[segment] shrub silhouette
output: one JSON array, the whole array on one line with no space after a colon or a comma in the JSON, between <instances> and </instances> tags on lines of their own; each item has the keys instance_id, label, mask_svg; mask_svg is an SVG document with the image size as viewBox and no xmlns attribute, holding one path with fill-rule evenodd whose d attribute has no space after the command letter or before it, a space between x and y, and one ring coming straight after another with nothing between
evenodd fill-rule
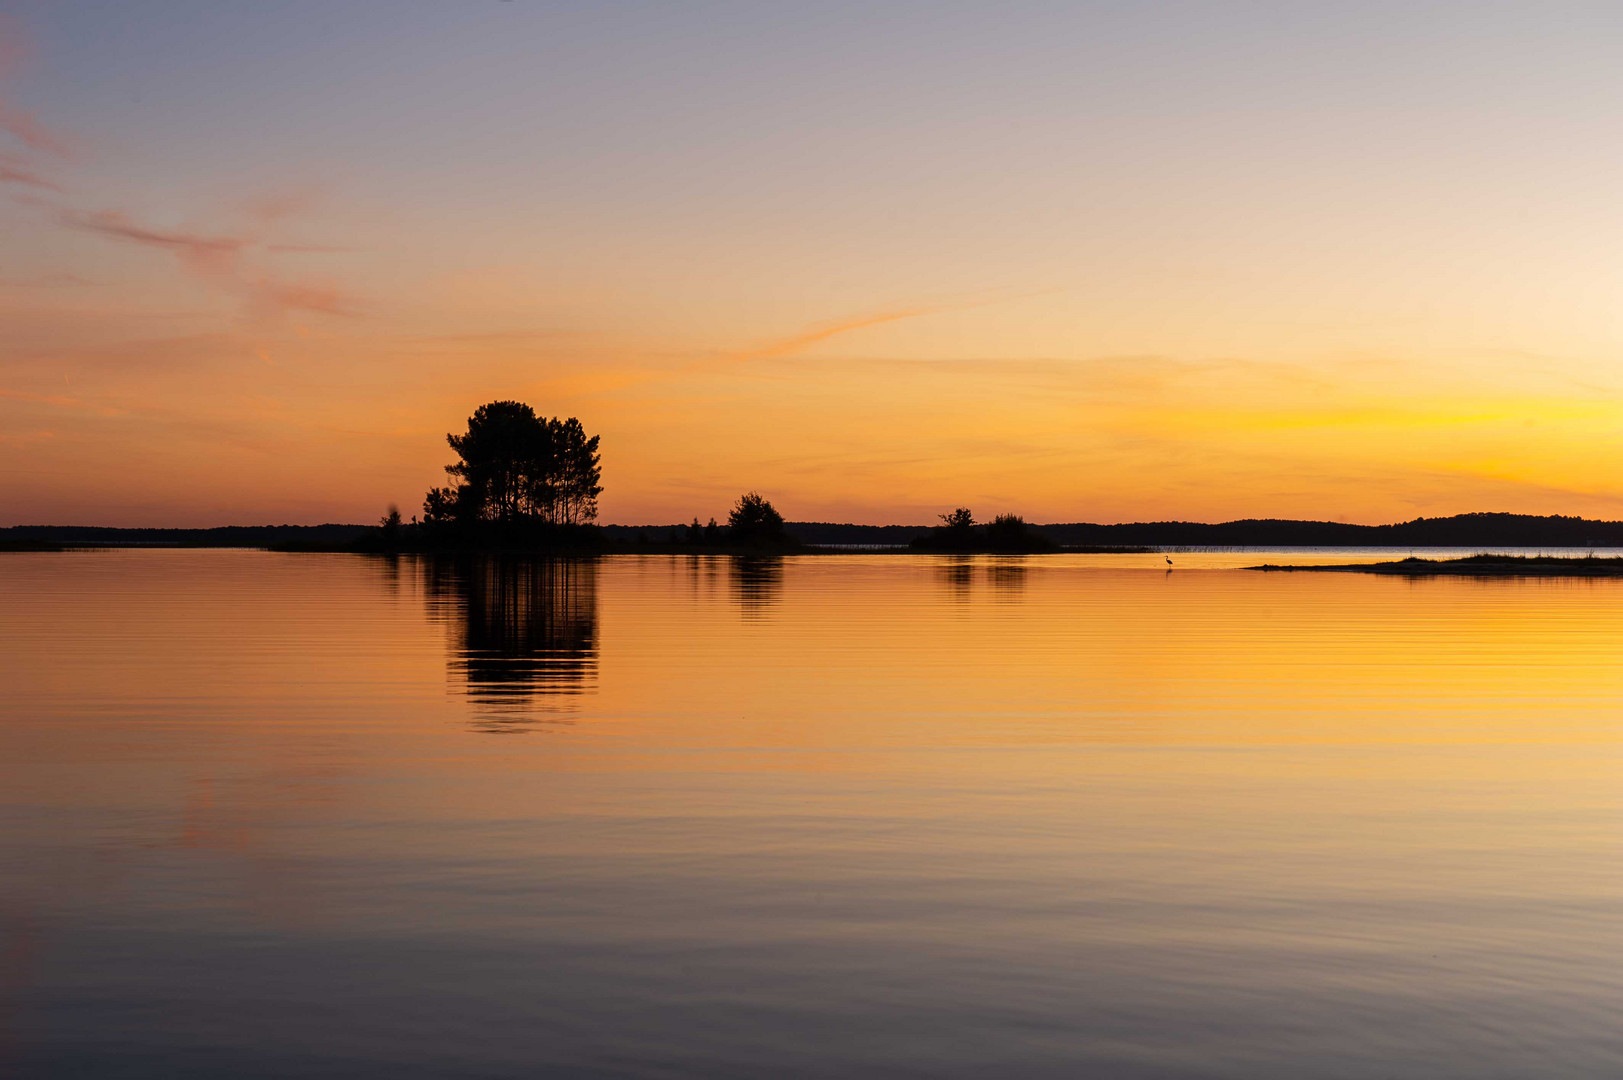
<instances>
[{"instance_id":1,"label":"shrub silhouette","mask_svg":"<svg viewBox=\"0 0 1623 1080\"><path fill-rule=\"evenodd\" d=\"M402 520L398 507L394 505L390 505L387 512L380 520L381 539L385 548L391 548L398 544L402 525Z\"/></svg>"},{"instance_id":2,"label":"shrub silhouette","mask_svg":"<svg viewBox=\"0 0 1623 1080\"><path fill-rule=\"evenodd\" d=\"M1056 546L1049 538L1033 530L1018 514L1003 514L996 517L986 528L986 545L989 550L1001 552L1034 552L1051 550Z\"/></svg>"},{"instance_id":3,"label":"shrub silhouette","mask_svg":"<svg viewBox=\"0 0 1623 1080\"><path fill-rule=\"evenodd\" d=\"M976 551L1006 553L1027 553L1053 550L1055 545L1049 538L1031 529L1018 514L997 515L990 524L976 525L970 509L961 507L941 516L942 526L931 529L913 540L911 546L921 549L966 553Z\"/></svg>"}]
</instances>

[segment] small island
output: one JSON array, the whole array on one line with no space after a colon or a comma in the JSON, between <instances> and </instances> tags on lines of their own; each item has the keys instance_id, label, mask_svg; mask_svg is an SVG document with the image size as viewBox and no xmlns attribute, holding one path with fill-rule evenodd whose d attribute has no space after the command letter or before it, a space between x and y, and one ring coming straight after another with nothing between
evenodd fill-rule
<instances>
[{"instance_id":1,"label":"small island","mask_svg":"<svg viewBox=\"0 0 1623 1080\"><path fill-rule=\"evenodd\" d=\"M1268 572L1339 572L1411 577L1444 576L1497 577L1521 576L1532 577L1623 577L1623 557L1569 556L1522 556L1495 554L1479 554L1455 559L1426 559L1412 556L1404 559L1384 562L1322 565L1287 565L1265 564L1245 569Z\"/></svg>"}]
</instances>

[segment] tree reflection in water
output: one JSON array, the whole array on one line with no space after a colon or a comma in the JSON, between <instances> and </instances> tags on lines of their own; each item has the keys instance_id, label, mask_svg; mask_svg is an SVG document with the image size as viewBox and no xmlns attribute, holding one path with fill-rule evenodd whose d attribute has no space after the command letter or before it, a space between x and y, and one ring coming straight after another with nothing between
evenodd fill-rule
<instances>
[{"instance_id":1,"label":"tree reflection in water","mask_svg":"<svg viewBox=\"0 0 1623 1080\"><path fill-rule=\"evenodd\" d=\"M968 556L950 556L938 566L938 575L947 588L954 601L962 602L969 600L973 577L973 563Z\"/></svg>"},{"instance_id":2,"label":"tree reflection in water","mask_svg":"<svg viewBox=\"0 0 1623 1080\"><path fill-rule=\"evenodd\" d=\"M1021 600L1028 572L1025 556L994 556L989 559L980 559L970 556L949 556L937 564L936 574L955 602L964 602L970 599L977 580L983 580L992 587L994 599L1007 602Z\"/></svg>"},{"instance_id":3,"label":"tree reflection in water","mask_svg":"<svg viewBox=\"0 0 1623 1080\"><path fill-rule=\"evenodd\" d=\"M453 674L461 679L475 708L475 727L493 733L526 731L558 719L537 714L568 712L577 705L572 699L595 690L598 658L596 562L583 560L483 556L426 562L430 603L451 626L455 640L447 661Z\"/></svg>"},{"instance_id":4,"label":"tree reflection in water","mask_svg":"<svg viewBox=\"0 0 1623 1080\"><path fill-rule=\"evenodd\" d=\"M994 594L997 599L1007 601L1020 599L1026 583L1027 568L1025 556L999 556L993 558L987 569L987 577L994 590Z\"/></svg>"},{"instance_id":5,"label":"tree reflection in water","mask_svg":"<svg viewBox=\"0 0 1623 1080\"><path fill-rule=\"evenodd\" d=\"M776 556L741 555L731 557L729 580L743 616L750 618L759 618L778 600L782 589L783 573L783 559Z\"/></svg>"}]
</instances>

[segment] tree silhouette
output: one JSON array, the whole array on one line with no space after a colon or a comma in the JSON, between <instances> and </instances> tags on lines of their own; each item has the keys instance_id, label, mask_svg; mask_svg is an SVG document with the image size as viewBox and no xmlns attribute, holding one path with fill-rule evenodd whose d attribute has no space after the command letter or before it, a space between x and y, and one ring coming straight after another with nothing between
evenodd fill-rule
<instances>
[{"instance_id":1,"label":"tree silhouette","mask_svg":"<svg viewBox=\"0 0 1623 1080\"><path fill-rule=\"evenodd\" d=\"M426 493L423 505L423 519L425 524L438 525L466 519L471 516L461 505L460 493L461 489L450 487L433 487Z\"/></svg>"},{"instance_id":2,"label":"tree silhouette","mask_svg":"<svg viewBox=\"0 0 1623 1080\"><path fill-rule=\"evenodd\" d=\"M729 516L729 539L736 544L764 545L781 544L785 538L783 529L784 521L781 515L768 500L755 491L751 491L740 497Z\"/></svg>"},{"instance_id":3,"label":"tree silhouette","mask_svg":"<svg viewBox=\"0 0 1623 1080\"><path fill-rule=\"evenodd\" d=\"M580 525L596 518L601 472L598 436L588 436L578 418L552 419L538 416L530 405L514 401L499 401L480 406L469 419L466 433L447 435L448 443L461 460L445 467L448 474L462 482L452 487L430 489L424 500L424 520L431 524L485 521L508 523L527 520L556 525Z\"/></svg>"},{"instance_id":4,"label":"tree silhouette","mask_svg":"<svg viewBox=\"0 0 1623 1080\"><path fill-rule=\"evenodd\" d=\"M544 482L545 463L553 455L548 427L528 405L514 401L499 401L480 406L469 419L465 435L448 434L447 441L462 460L446 467L447 474L461 479L467 492L459 495L458 504L465 503L477 518L507 522L533 509L539 484Z\"/></svg>"},{"instance_id":5,"label":"tree silhouette","mask_svg":"<svg viewBox=\"0 0 1623 1080\"><path fill-rule=\"evenodd\" d=\"M598 436L587 436L579 419L571 417L566 420L548 420L552 452L549 499L552 521L565 524L581 524L595 519L597 515L597 497L603 491L600 483L601 471Z\"/></svg>"}]
</instances>

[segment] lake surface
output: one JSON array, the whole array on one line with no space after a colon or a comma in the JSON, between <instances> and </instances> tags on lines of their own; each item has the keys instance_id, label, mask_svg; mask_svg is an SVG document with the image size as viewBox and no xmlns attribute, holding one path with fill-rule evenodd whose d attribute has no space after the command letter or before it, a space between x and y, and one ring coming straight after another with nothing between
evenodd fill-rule
<instances>
[{"instance_id":1,"label":"lake surface","mask_svg":"<svg viewBox=\"0 0 1623 1080\"><path fill-rule=\"evenodd\" d=\"M586 563L470 563L239 551L118 550L0 557L0 1075L94 1077L859 1077L1593 1077L1623 1073L1623 580L1427 579L1245 573L1254 552L1131 556L968 558L855 555L764 560L623 556Z\"/></svg>"}]
</instances>

